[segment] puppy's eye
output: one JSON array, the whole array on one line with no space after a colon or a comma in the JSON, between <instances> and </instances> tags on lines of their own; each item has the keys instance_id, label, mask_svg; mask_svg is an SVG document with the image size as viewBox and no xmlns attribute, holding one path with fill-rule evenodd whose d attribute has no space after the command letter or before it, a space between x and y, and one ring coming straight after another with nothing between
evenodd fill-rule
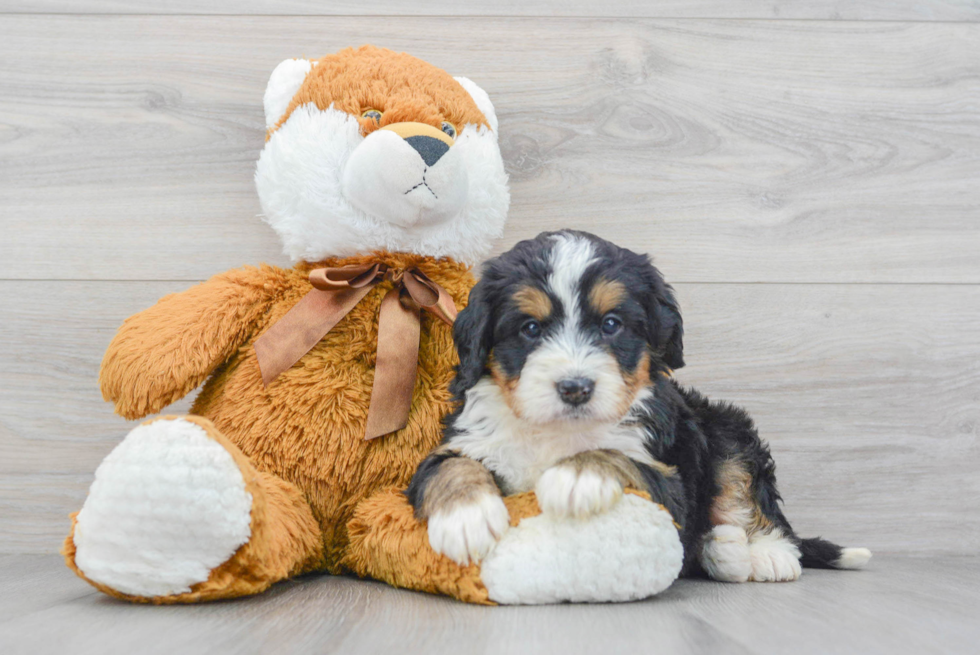
<instances>
[{"instance_id":1,"label":"puppy's eye","mask_svg":"<svg viewBox=\"0 0 980 655\"><path fill-rule=\"evenodd\" d=\"M451 123L444 121L441 125L441 130L445 133L451 138L455 139L457 132L455 126Z\"/></svg>"},{"instance_id":2,"label":"puppy's eye","mask_svg":"<svg viewBox=\"0 0 980 655\"><path fill-rule=\"evenodd\" d=\"M604 316L601 326L602 333L607 336L613 336L619 333L623 329L623 324L621 320L618 316L611 314Z\"/></svg>"},{"instance_id":3,"label":"puppy's eye","mask_svg":"<svg viewBox=\"0 0 980 655\"><path fill-rule=\"evenodd\" d=\"M539 322L535 320L528 320L520 328L521 333L526 337L530 339L535 339L539 337L541 333L541 326Z\"/></svg>"},{"instance_id":4,"label":"puppy's eye","mask_svg":"<svg viewBox=\"0 0 980 655\"><path fill-rule=\"evenodd\" d=\"M383 114L381 111L374 109L369 109L362 112L362 118L368 118L373 120L379 124Z\"/></svg>"}]
</instances>

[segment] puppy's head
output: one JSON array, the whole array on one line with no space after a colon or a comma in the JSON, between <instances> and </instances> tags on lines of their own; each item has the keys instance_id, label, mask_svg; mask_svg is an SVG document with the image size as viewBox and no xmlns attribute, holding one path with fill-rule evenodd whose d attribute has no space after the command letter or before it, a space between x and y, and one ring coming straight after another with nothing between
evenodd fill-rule
<instances>
[{"instance_id":1,"label":"puppy's head","mask_svg":"<svg viewBox=\"0 0 980 655\"><path fill-rule=\"evenodd\" d=\"M639 393L650 385L651 375L683 367L682 320L672 291L645 255L636 254L585 232L564 231L544 234L516 245L512 250L488 262L479 281L470 294L469 306L460 313L453 331L460 359L453 390L458 399L485 377L499 386L510 409L520 418L535 423L571 420L610 422L622 419Z\"/></svg>"}]
</instances>

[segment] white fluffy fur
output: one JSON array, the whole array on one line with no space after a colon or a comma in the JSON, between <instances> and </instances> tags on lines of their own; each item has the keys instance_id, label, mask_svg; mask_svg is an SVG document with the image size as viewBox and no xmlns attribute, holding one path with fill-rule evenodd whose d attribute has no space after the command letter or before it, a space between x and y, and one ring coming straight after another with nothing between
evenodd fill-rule
<instances>
[{"instance_id":1,"label":"white fluffy fur","mask_svg":"<svg viewBox=\"0 0 980 655\"><path fill-rule=\"evenodd\" d=\"M279 64L274 70L265 91L263 100L266 125L267 129L273 127L285 113L291 101L315 63L305 59L287 59Z\"/></svg>"},{"instance_id":2,"label":"white fluffy fur","mask_svg":"<svg viewBox=\"0 0 980 655\"><path fill-rule=\"evenodd\" d=\"M352 152L343 171L343 191L354 207L369 215L385 218L389 223L408 229L418 226L432 226L441 224L458 215L465 204L469 185L467 169L459 149L452 146L433 166L427 166L417 152L403 138L389 130L377 130L364 139Z\"/></svg>"},{"instance_id":3,"label":"white fluffy fur","mask_svg":"<svg viewBox=\"0 0 980 655\"><path fill-rule=\"evenodd\" d=\"M470 124L462 128L449 152L428 170L406 144L392 141L393 134L376 131L364 139L355 118L332 107L322 111L311 103L295 109L282 126L272 134L259 159L255 179L264 217L282 239L285 253L294 260L318 261L328 257L345 257L381 249L453 258L468 265L481 261L502 232L510 198L496 131ZM462 83L485 112L493 113L489 99L473 82ZM272 76L277 88L286 86L286 72ZM283 63L293 75L299 65ZM495 127L496 118L486 118Z\"/></svg>"},{"instance_id":4,"label":"white fluffy fur","mask_svg":"<svg viewBox=\"0 0 980 655\"><path fill-rule=\"evenodd\" d=\"M207 579L211 570L228 560L251 536L250 515L252 500L239 469L229 453L195 424L180 418L137 426L105 459L98 468L88 496L78 516L75 532L76 564L88 578L127 594L148 597L186 592L195 584Z\"/></svg>"},{"instance_id":5,"label":"white fluffy fur","mask_svg":"<svg viewBox=\"0 0 980 655\"><path fill-rule=\"evenodd\" d=\"M841 569L860 569L865 567L872 557L871 551L866 548L856 548L851 547L847 548L843 548L840 558L834 564L835 567Z\"/></svg>"},{"instance_id":6,"label":"white fluffy fur","mask_svg":"<svg viewBox=\"0 0 980 655\"><path fill-rule=\"evenodd\" d=\"M798 547L777 528L767 532L757 532L748 537L744 528L735 525L723 524L715 527L705 538L700 555L700 562L710 577L716 580L728 582L776 582L797 580L802 572L800 561L801 553Z\"/></svg>"},{"instance_id":7,"label":"white fluffy fur","mask_svg":"<svg viewBox=\"0 0 980 655\"><path fill-rule=\"evenodd\" d=\"M750 581L763 582L795 581L801 576L802 570L800 562L801 553L798 547L783 535L779 529L775 529L771 532L764 534L760 533L754 534L750 539L749 550L752 567Z\"/></svg>"},{"instance_id":8,"label":"white fluffy fur","mask_svg":"<svg viewBox=\"0 0 980 655\"><path fill-rule=\"evenodd\" d=\"M543 472L563 458L582 452L595 449L615 449L637 461L652 464L653 460L643 444L643 436L638 427L614 423L585 421L581 420L538 424L518 418L508 407L500 389L492 380L486 377L467 392L464 407L454 426L460 432L452 439L452 445L465 455L482 462L497 476L505 493L510 494L533 489ZM644 392L633 405L638 406L648 392Z\"/></svg>"},{"instance_id":9,"label":"white fluffy fur","mask_svg":"<svg viewBox=\"0 0 980 655\"><path fill-rule=\"evenodd\" d=\"M741 527L724 524L715 527L706 535L699 558L702 566L707 574L713 579L725 582L744 582L748 580L752 572L752 565L746 532Z\"/></svg>"},{"instance_id":10,"label":"white fluffy fur","mask_svg":"<svg viewBox=\"0 0 980 655\"><path fill-rule=\"evenodd\" d=\"M593 245L588 239L570 234L560 234L553 237L555 244L550 255L551 270L548 280L548 286L562 302L570 323L574 325L578 323L580 310L578 292L581 278L588 267L595 262L595 254Z\"/></svg>"},{"instance_id":11,"label":"white fluffy fur","mask_svg":"<svg viewBox=\"0 0 980 655\"><path fill-rule=\"evenodd\" d=\"M491 600L504 604L538 604L567 602L618 602L642 599L663 591L677 578L683 561L683 551L677 531L669 514L654 504L634 495L628 495L608 511L584 520L568 520L545 514L525 519L507 532L482 562L481 577Z\"/></svg>"},{"instance_id":12,"label":"white fluffy fur","mask_svg":"<svg viewBox=\"0 0 980 655\"><path fill-rule=\"evenodd\" d=\"M623 497L623 488L616 479L601 476L594 471L586 470L577 473L574 467L566 465L557 465L546 470L536 484L535 491L538 502L543 512L559 517L568 518L583 518L607 511Z\"/></svg>"},{"instance_id":13,"label":"white fluffy fur","mask_svg":"<svg viewBox=\"0 0 980 655\"><path fill-rule=\"evenodd\" d=\"M457 505L446 511L437 512L428 519L428 536L430 544L435 552L443 554L463 566L480 561L493 549L497 541L505 534L509 527L509 514L501 498L493 494L484 494L479 500L473 503Z\"/></svg>"}]
</instances>

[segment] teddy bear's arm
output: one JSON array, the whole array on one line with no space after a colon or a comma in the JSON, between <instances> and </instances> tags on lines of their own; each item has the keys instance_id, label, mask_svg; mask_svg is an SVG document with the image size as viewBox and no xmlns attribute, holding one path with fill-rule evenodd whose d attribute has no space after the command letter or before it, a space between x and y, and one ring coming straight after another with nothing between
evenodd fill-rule
<instances>
[{"instance_id":1,"label":"teddy bear's arm","mask_svg":"<svg viewBox=\"0 0 980 655\"><path fill-rule=\"evenodd\" d=\"M115 411L125 418L136 419L157 412L200 385L214 369L228 359L253 331L257 322L266 312L274 297L276 271L270 267L256 268L247 267L220 274L183 292L165 296L156 305L129 318L124 322L108 348L102 363L99 379L103 397L115 404Z\"/></svg>"}]
</instances>

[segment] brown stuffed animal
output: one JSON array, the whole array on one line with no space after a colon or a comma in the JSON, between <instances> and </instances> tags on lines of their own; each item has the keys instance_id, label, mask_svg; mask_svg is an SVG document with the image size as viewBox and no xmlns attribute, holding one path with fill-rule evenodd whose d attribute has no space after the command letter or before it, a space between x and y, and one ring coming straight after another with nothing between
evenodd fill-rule
<instances>
[{"instance_id":1,"label":"brown stuffed animal","mask_svg":"<svg viewBox=\"0 0 980 655\"><path fill-rule=\"evenodd\" d=\"M407 55L367 46L314 60L288 60L276 67L264 96L268 138L257 167L256 182L265 217L297 264L290 270L267 266L225 272L126 320L105 355L99 379L105 397L128 420L153 414L205 383L188 417L161 417L137 426L101 464L84 506L74 517L64 550L69 567L104 592L135 601L159 603L191 602L257 593L283 578L314 570L341 571L349 539L347 525L360 501L379 489L406 486L418 462L440 441L440 419L449 411L448 386L456 359L449 329L436 307L462 306L471 287L470 266L484 257L502 230L509 201L493 106L481 88ZM401 373L381 382L381 359ZM417 373L403 359L418 344ZM377 353L391 342L397 346L383 358Z\"/></svg>"}]
</instances>

